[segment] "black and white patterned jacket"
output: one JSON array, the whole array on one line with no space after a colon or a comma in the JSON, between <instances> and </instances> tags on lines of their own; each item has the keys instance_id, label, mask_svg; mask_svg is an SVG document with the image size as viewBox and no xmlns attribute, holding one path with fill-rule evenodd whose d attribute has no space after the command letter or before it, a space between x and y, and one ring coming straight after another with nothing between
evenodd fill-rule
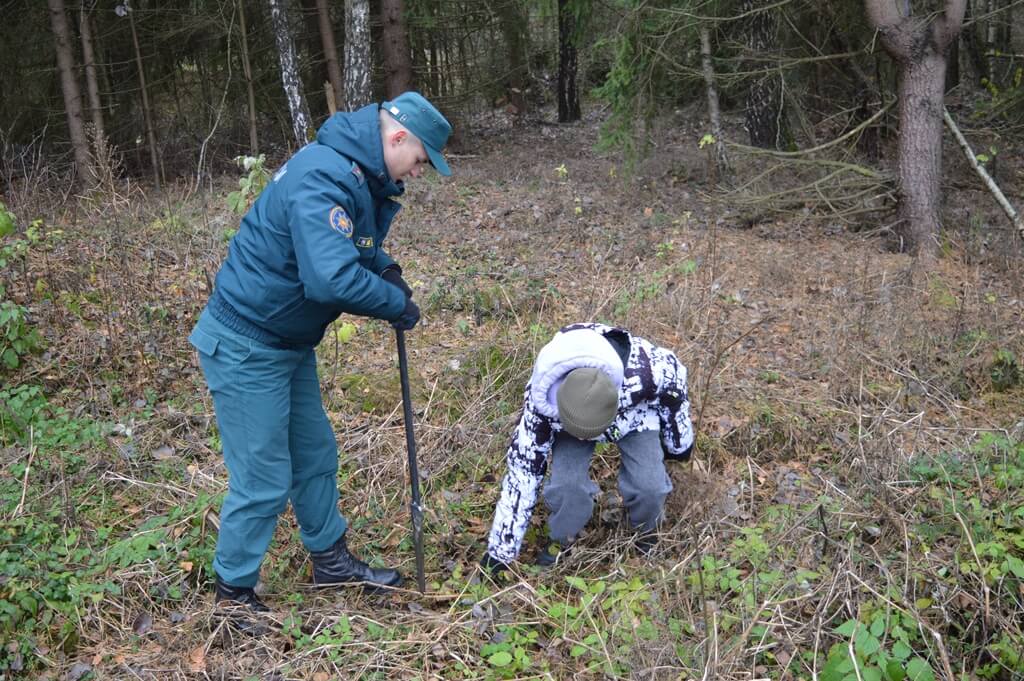
<instances>
[{"instance_id":1,"label":"black and white patterned jacket","mask_svg":"<svg viewBox=\"0 0 1024 681\"><path fill-rule=\"evenodd\" d=\"M618 411L612 426L594 442L615 442L632 432L658 430L666 458L687 461L692 450L694 435L690 419L686 368L670 350L659 347L622 329L594 323L580 323L563 328L551 343L570 331L585 329L600 333L617 352L624 370L620 391ZM507 452L507 468L488 541L488 554L502 563L509 563L517 557L544 477L555 434L562 430L562 426L549 404L544 404L544 394L532 389L537 381L545 378L536 365L530 384L526 387L523 411Z\"/></svg>"}]
</instances>

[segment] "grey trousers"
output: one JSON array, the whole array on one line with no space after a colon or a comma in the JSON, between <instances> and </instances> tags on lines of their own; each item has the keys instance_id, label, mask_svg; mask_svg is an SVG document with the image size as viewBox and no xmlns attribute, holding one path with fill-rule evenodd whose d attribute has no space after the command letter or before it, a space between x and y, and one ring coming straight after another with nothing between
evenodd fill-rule
<instances>
[{"instance_id":1,"label":"grey trousers","mask_svg":"<svg viewBox=\"0 0 1024 681\"><path fill-rule=\"evenodd\" d=\"M548 521L551 539L565 545L574 541L592 515L595 496L600 490L590 477L589 469L596 442L582 441L561 431L556 437L553 447L549 480L543 490L544 499L550 511ZM633 529L640 531L654 530L661 518L666 498L673 487L666 470L658 431L642 431L629 434L616 443L621 453L621 459L618 477L618 487Z\"/></svg>"}]
</instances>

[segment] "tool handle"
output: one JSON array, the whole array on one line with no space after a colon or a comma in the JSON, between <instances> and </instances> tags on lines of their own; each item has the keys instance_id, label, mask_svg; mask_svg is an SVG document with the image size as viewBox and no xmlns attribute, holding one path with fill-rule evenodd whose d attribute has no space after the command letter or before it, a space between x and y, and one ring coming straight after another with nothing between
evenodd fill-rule
<instances>
[{"instance_id":1,"label":"tool handle","mask_svg":"<svg viewBox=\"0 0 1024 681\"><path fill-rule=\"evenodd\" d=\"M420 502L419 477L416 454L416 445L414 431L412 401L409 381L407 356L403 329L396 329L396 334L403 405L403 416L407 446L411 493L410 508L413 526L413 539L415 552L418 588L421 593L425 592L424 562L422 528L422 508Z\"/></svg>"}]
</instances>

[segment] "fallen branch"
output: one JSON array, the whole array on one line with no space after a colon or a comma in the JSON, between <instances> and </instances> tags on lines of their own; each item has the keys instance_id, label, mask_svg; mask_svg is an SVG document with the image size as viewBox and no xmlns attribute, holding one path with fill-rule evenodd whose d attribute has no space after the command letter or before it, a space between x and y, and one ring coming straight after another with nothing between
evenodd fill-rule
<instances>
[{"instance_id":1,"label":"fallen branch","mask_svg":"<svg viewBox=\"0 0 1024 681\"><path fill-rule=\"evenodd\" d=\"M983 165L979 163L969 144L950 115L948 110L944 108L943 117L946 124L963 150L969 162L992 194L1017 231L1020 237L1024 240L1024 216L1015 210L993 179L987 172Z\"/></svg>"}]
</instances>

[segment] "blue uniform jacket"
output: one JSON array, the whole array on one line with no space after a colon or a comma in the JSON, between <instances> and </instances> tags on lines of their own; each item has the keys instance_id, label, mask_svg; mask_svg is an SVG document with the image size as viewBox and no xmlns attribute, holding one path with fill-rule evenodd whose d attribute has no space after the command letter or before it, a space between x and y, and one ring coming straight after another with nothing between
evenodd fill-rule
<instances>
[{"instance_id":1,"label":"blue uniform jacket","mask_svg":"<svg viewBox=\"0 0 1024 681\"><path fill-rule=\"evenodd\" d=\"M384 161L377 107L375 103L352 113L336 113L319 129L316 140L300 150L279 170L244 217L217 276L215 290L207 307L215 318L244 335L275 346L298 347L317 345L329 324L343 312L389 320L397 318L406 306L403 292L378 276L395 262L380 248L400 205L389 197L402 195L404 186L391 180Z\"/></svg>"}]
</instances>

